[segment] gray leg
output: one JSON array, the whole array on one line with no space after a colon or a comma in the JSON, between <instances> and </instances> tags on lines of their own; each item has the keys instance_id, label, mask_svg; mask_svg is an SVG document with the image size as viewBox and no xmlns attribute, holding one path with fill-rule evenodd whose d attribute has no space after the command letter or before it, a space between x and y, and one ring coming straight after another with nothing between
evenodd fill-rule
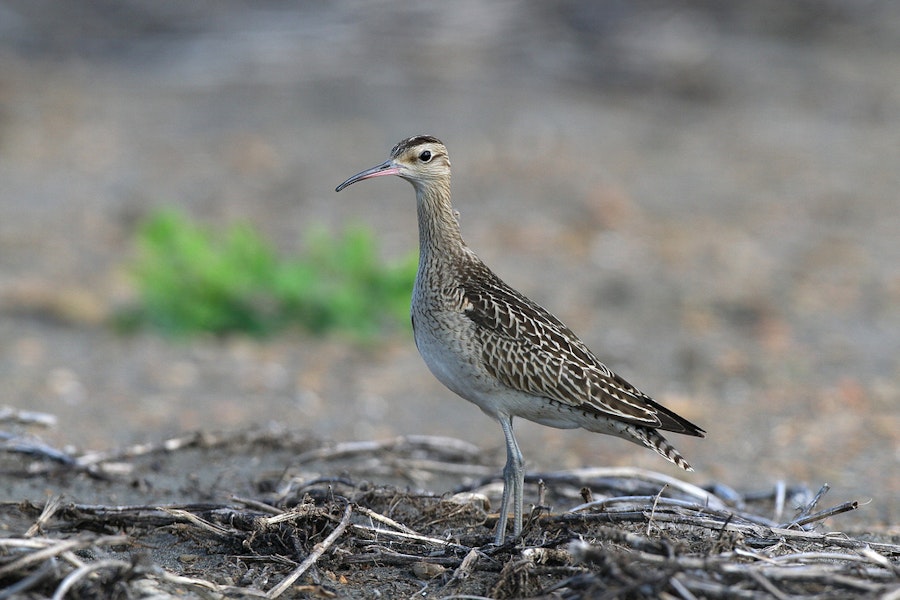
<instances>
[{"instance_id":1,"label":"gray leg","mask_svg":"<svg viewBox=\"0 0 900 600\"><path fill-rule=\"evenodd\" d=\"M495 544L501 545L504 541L507 524L510 493L512 494L514 516L513 535L517 536L521 533L523 517L523 494L525 470L523 457L514 436L511 416L501 416L499 420L505 436L507 451L507 461L503 471L504 479L504 485L495 540Z\"/></svg>"}]
</instances>

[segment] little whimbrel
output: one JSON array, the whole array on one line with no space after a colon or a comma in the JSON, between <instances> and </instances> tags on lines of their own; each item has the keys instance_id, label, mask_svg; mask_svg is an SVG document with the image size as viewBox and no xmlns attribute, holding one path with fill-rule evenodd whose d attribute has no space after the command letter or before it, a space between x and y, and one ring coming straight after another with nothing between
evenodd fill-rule
<instances>
[{"instance_id":1,"label":"little whimbrel","mask_svg":"<svg viewBox=\"0 0 900 600\"><path fill-rule=\"evenodd\" d=\"M421 135L402 140L393 148L388 161L354 175L335 188L338 192L354 183L374 177L396 175L410 182L416 190L419 237L419 263L411 301L411 315L417 348L433 375L451 390L500 422L505 438L508 459L503 471L504 484L495 541L498 545L504 542L510 498L513 503L513 534L521 534L523 513L524 461L513 432L513 417L520 417L556 428L577 428L617 436L648 447L688 472L693 468L660 433L659 429L703 438L705 431L659 404L606 367L570 329L549 312L503 282L464 243L451 202L449 157L445 145L433 136Z\"/></svg>"}]
</instances>

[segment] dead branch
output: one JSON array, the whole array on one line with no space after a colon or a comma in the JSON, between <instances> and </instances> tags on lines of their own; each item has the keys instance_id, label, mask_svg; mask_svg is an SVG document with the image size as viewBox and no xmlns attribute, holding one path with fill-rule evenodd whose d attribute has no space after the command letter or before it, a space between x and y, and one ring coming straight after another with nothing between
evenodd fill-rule
<instances>
[{"instance_id":1,"label":"dead branch","mask_svg":"<svg viewBox=\"0 0 900 600\"><path fill-rule=\"evenodd\" d=\"M327 549L333 544L335 540L341 536L349 524L353 510L353 506L348 504L345 509L342 519L327 538L314 546L312 551L308 557L301 563L293 573L286 578L274 588L267 593L266 598L277 598L285 591L310 568Z\"/></svg>"},{"instance_id":2,"label":"dead branch","mask_svg":"<svg viewBox=\"0 0 900 600\"><path fill-rule=\"evenodd\" d=\"M355 442L344 442L318 448L301 454L295 459L296 463L301 464L315 460L331 460L359 455L369 455L373 453L390 451L395 452L416 448L424 450L439 456L449 456L457 460L474 459L480 457L482 453L478 447L458 439L438 436L412 435L408 436L399 436L390 439Z\"/></svg>"},{"instance_id":3,"label":"dead branch","mask_svg":"<svg viewBox=\"0 0 900 600\"><path fill-rule=\"evenodd\" d=\"M26 569L32 565L40 563L48 559L76 549L86 548L91 546L110 545L120 545L127 544L130 539L126 536L104 536L92 539L48 540L45 546L12 562L0 567L0 578Z\"/></svg>"},{"instance_id":4,"label":"dead branch","mask_svg":"<svg viewBox=\"0 0 900 600\"><path fill-rule=\"evenodd\" d=\"M46 428L55 427L57 423L57 419L55 415L35 411L23 410L8 406L4 406L0 408L0 423L10 423L18 425L35 425Z\"/></svg>"},{"instance_id":5,"label":"dead branch","mask_svg":"<svg viewBox=\"0 0 900 600\"><path fill-rule=\"evenodd\" d=\"M112 559L106 559L83 565L70 573L64 578L57 588L51 600L62 600L71 588L75 585L82 579L99 570L108 569L122 570L130 568L131 564L125 561Z\"/></svg>"},{"instance_id":6,"label":"dead branch","mask_svg":"<svg viewBox=\"0 0 900 600\"><path fill-rule=\"evenodd\" d=\"M710 486L708 490L663 475L635 469L585 469L528 476L529 482L545 481L529 491L543 504L566 507L580 497L584 503L559 513L535 510L522 537L498 547L491 545L485 515L487 498L500 494L493 476L481 496L467 495L483 503L479 510L463 510L426 490L412 492L352 481L351 473L406 470L417 483L450 474L479 478L493 469L464 463L471 447L438 448L443 438L397 438L385 441L333 445L297 454L312 465L289 497L278 495L281 470L265 467L276 475L252 482L261 495L248 497L224 494L225 502L114 505L65 503L58 492L45 502L1 502L0 518L12 524L0 541L0 600L16 593L49 596L91 595L114 579L136 596L148 591L162 595L187 592L206 596L277 597L286 591L352 597L361 588L335 591L332 587L388 578L394 597L442 596L452 590L457 598L476 598L492 592L516 596L606 597L713 598L832 598L858 596L900 600L900 545L886 535L874 541L834 532L808 530L859 505L853 501L817 511L827 488L816 494L780 483L758 494L741 494L726 486ZM258 435L187 436L117 452L65 457L73 470L95 469L106 474L108 465L142 468L136 458L151 453L176 453L190 449L227 451L229 444L265 443L268 447L308 447L291 440L274 441L272 431ZM186 545L183 554L174 554L175 570L184 555L185 573L172 572L152 563L161 542ZM804 508L792 521L776 519L791 502ZM45 469L52 453L19 454ZM85 535L84 531L124 531L129 537ZM186 573L221 573L210 569L226 568L220 577L189 577ZM219 498L224 490L215 489L198 498ZM302 590L298 582L305 575L313 581ZM346 459L331 469L321 463ZM119 545L114 556L102 547ZM289 557L307 555L299 565Z\"/></svg>"}]
</instances>

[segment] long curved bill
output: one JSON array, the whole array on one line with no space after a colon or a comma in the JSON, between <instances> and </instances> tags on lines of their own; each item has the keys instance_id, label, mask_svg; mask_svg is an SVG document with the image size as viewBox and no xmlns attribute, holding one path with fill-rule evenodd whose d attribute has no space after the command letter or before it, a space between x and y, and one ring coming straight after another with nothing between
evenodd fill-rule
<instances>
[{"instance_id":1,"label":"long curved bill","mask_svg":"<svg viewBox=\"0 0 900 600\"><path fill-rule=\"evenodd\" d=\"M394 164L392 160L388 160L381 164L361 172L351 177L336 187L334 191L338 192L350 185L359 181L371 178L389 175L395 175L399 174L399 168Z\"/></svg>"}]
</instances>

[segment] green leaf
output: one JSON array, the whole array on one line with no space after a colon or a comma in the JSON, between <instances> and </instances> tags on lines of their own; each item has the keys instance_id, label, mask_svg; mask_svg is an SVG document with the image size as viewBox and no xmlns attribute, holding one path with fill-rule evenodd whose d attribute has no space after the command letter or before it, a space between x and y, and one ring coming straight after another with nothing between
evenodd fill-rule
<instances>
[{"instance_id":1,"label":"green leaf","mask_svg":"<svg viewBox=\"0 0 900 600\"><path fill-rule=\"evenodd\" d=\"M160 209L140 224L135 235L135 257L130 267L139 295L139 304L120 313L120 324L131 329L145 325L176 336L202 332L221 334L240 332L263 336L296 324L316 334L342 330L363 341L389 330L408 326L408 305L416 268L416 257L412 255L391 265L379 262L376 238L370 229L361 225L348 226L339 236L317 226L308 227L304 255L280 258L271 244L249 225L238 223L220 232L197 224L175 209Z\"/></svg>"}]
</instances>

